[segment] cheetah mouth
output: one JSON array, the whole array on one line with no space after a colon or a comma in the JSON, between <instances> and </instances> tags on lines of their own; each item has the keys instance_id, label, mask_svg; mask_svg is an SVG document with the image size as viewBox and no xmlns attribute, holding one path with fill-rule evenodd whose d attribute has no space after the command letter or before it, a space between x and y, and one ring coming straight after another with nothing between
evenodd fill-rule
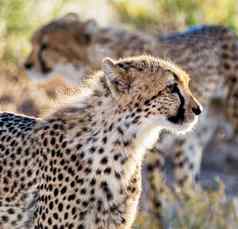
<instances>
[{"instance_id":1,"label":"cheetah mouth","mask_svg":"<svg viewBox=\"0 0 238 229\"><path fill-rule=\"evenodd\" d=\"M52 68L49 67L43 57L43 53L44 49L42 47L39 51L38 56L38 58L42 74L50 74L48 73L52 72Z\"/></svg>"},{"instance_id":2,"label":"cheetah mouth","mask_svg":"<svg viewBox=\"0 0 238 229\"><path fill-rule=\"evenodd\" d=\"M180 92L178 87L176 87L175 92L179 97L180 101L180 105L177 111L176 115L168 117L168 120L173 123L176 124L182 124L184 122L185 118L185 110L184 106L185 104L185 100L181 93Z\"/></svg>"},{"instance_id":3,"label":"cheetah mouth","mask_svg":"<svg viewBox=\"0 0 238 229\"><path fill-rule=\"evenodd\" d=\"M168 120L173 123L176 124L182 124L184 122L185 118L185 111L184 107L182 107L180 106L175 116L172 116L168 117Z\"/></svg>"},{"instance_id":4,"label":"cheetah mouth","mask_svg":"<svg viewBox=\"0 0 238 229\"><path fill-rule=\"evenodd\" d=\"M52 68L51 68L45 63L46 62L42 60L41 62L40 60L40 66L42 74L45 74L46 75L52 72Z\"/></svg>"}]
</instances>

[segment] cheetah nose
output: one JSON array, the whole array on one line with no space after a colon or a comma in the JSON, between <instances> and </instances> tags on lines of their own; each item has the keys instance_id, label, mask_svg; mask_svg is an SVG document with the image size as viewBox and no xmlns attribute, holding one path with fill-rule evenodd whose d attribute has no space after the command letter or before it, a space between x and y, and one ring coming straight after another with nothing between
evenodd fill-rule
<instances>
[{"instance_id":1,"label":"cheetah nose","mask_svg":"<svg viewBox=\"0 0 238 229\"><path fill-rule=\"evenodd\" d=\"M31 69L33 67L33 63L30 62L26 62L24 65L25 68L27 69Z\"/></svg>"},{"instance_id":2,"label":"cheetah nose","mask_svg":"<svg viewBox=\"0 0 238 229\"><path fill-rule=\"evenodd\" d=\"M196 106L198 107L192 107L192 110L195 115L200 115L202 111L202 110L200 106Z\"/></svg>"}]
</instances>

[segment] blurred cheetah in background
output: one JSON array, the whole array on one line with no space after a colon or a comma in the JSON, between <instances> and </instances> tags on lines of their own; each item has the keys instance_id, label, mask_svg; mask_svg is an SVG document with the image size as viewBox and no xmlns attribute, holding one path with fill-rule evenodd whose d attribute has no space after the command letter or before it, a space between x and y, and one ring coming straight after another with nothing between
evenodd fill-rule
<instances>
[{"instance_id":1,"label":"blurred cheetah in background","mask_svg":"<svg viewBox=\"0 0 238 229\"><path fill-rule=\"evenodd\" d=\"M191 75L191 89L206 109L202 117L198 128L189 137L176 139L165 137L159 149L160 154L155 155L151 153L151 158L155 158L153 162L148 158L148 167L152 175L155 168L163 169L164 163L163 155L168 151L176 147L176 151L173 159L175 167L175 176L177 183L182 186L193 183L199 172L202 152L207 143L214 133L220 120L215 118L215 113L211 114L210 107L211 99L218 95L222 97L227 109L225 109L229 120L235 129L238 129L237 121L238 113L237 104L238 76L237 72L238 66L237 36L230 30L222 26L202 26L194 27L182 33L176 33L159 37L139 32L129 32L125 30L116 28L100 28L94 20L90 20L83 22L75 15L71 14L54 21L44 26L34 33L32 40L32 51L24 64L30 77L36 79L45 79L50 78L56 74L61 74L67 82L74 83L80 83L83 78L81 73L88 73L98 68L101 60L104 56L108 56L116 58L131 55L144 53L165 58L170 59L183 68Z\"/></svg>"}]
</instances>

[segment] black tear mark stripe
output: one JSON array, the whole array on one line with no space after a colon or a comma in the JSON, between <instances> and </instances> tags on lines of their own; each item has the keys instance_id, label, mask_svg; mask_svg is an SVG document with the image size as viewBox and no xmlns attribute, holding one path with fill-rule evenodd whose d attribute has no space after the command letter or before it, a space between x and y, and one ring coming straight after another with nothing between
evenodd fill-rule
<instances>
[{"instance_id":1,"label":"black tear mark stripe","mask_svg":"<svg viewBox=\"0 0 238 229\"><path fill-rule=\"evenodd\" d=\"M185 104L185 100L181 93L180 92L179 88L176 86L174 90L174 93L178 94L180 101L180 105L177 112L175 116L172 116L167 119L172 122L177 124L183 122L185 118L185 110L184 106Z\"/></svg>"},{"instance_id":2,"label":"black tear mark stripe","mask_svg":"<svg viewBox=\"0 0 238 229\"><path fill-rule=\"evenodd\" d=\"M43 58L43 52L46 48L44 46L40 48L38 53L38 57L40 65L42 72L42 73L46 74L50 72L51 70L51 68L47 66L47 65L44 59Z\"/></svg>"}]
</instances>

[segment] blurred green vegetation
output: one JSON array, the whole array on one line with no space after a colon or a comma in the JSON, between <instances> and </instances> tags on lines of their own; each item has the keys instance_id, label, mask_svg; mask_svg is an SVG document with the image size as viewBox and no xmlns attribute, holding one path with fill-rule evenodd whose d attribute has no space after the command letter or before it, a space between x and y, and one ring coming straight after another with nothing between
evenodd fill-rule
<instances>
[{"instance_id":1,"label":"blurred green vegetation","mask_svg":"<svg viewBox=\"0 0 238 229\"><path fill-rule=\"evenodd\" d=\"M32 34L34 30L44 23L54 18L60 14L62 8L69 3L71 3L76 0L54 0L50 1L40 0L0 0L0 58L7 62L20 63L22 58L29 48L29 41Z\"/></svg>"},{"instance_id":2,"label":"blurred green vegetation","mask_svg":"<svg viewBox=\"0 0 238 229\"><path fill-rule=\"evenodd\" d=\"M125 23L147 31L156 32L165 32L182 30L189 26L192 26L198 24L222 24L238 30L238 7L237 0L143 0L139 1L135 0L110 0L111 3L118 13L120 20Z\"/></svg>"},{"instance_id":3,"label":"blurred green vegetation","mask_svg":"<svg viewBox=\"0 0 238 229\"><path fill-rule=\"evenodd\" d=\"M139 0L107 0L108 4L113 7L111 9L118 15L117 19L128 26L139 28L148 32L159 33L182 30L189 26L206 23L211 24L223 24L238 30L238 5L236 0ZM52 19L62 14L62 9L69 4L75 4L75 8L77 9L76 5L85 4L85 0L4 0L0 0L0 58L8 62L19 63L29 50L30 46L29 40L32 34L38 27ZM86 0L90 3L96 0ZM95 10L90 8L89 11ZM95 18L97 16L95 11ZM112 21L116 18L115 16Z\"/></svg>"}]
</instances>

